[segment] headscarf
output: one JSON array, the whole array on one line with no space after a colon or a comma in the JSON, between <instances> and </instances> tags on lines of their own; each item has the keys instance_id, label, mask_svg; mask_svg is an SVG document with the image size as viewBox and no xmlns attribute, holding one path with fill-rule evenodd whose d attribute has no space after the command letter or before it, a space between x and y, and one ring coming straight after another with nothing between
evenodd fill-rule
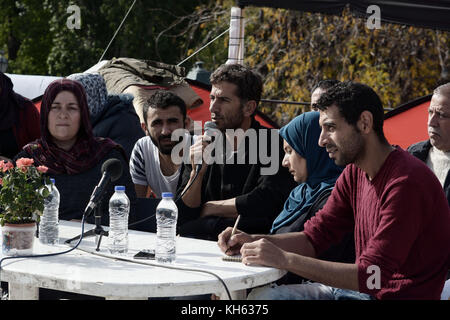
<instances>
[{"instance_id":1,"label":"headscarf","mask_svg":"<svg viewBox=\"0 0 450 320\"><path fill-rule=\"evenodd\" d=\"M93 167L113 148L117 146L111 139L105 138L93 137L92 128L90 123L86 97L84 90L81 84L75 81L66 79L58 79L49 84L44 94L41 106L41 138L25 146L24 150L28 153L33 156L36 165L44 165L49 168L48 173L55 174L77 174L85 171ZM72 148L68 151L63 150L54 144L52 137L48 128L48 117L52 103L58 94L63 91L69 91L74 94L78 101L80 112L80 126L77 140Z\"/></svg>"},{"instance_id":2,"label":"headscarf","mask_svg":"<svg viewBox=\"0 0 450 320\"><path fill-rule=\"evenodd\" d=\"M98 114L102 112L105 107L108 98L108 94L105 81L102 76L98 74L81 73L77 73L69 76L66 78L68 79L77 81L81 83L85 91L87 99L87 103L88 107L91 117L94 117Z\"/></svg>"},{"instance_id":3,"label":"headscarf","mask_svg":"<svg viewBox=\"0 0 450 320\"><path fill-rule=\"evenodd\" d=\"M0 131L6 130L12 128L17 122L19 118L19 108L24 108L24 105L29 102L24 98L18 94L13 91L13 84L10 78L3 73L1 71L0 74Z\"/></svg>"},{"instance_id":4,"label":"headscarf","mask_svg":"<svg viewBox=\"0 0 450 320\"><path fill-rule=\"evenodd\" d=\"M279 130L280 136L302 157L306 159L307 169L307 178L306 182L300 184L292 190L284 205L284 209L274 221L271 231L272 234L278 229L286 224L290 224L303 214L306 213L324 191L332 189L343 168L337 166L332 159L330 159L325 149L318 145L319 138L321 131L319 124L319 112L307 112L298 116Z\"/></svg>"}]
</instances>

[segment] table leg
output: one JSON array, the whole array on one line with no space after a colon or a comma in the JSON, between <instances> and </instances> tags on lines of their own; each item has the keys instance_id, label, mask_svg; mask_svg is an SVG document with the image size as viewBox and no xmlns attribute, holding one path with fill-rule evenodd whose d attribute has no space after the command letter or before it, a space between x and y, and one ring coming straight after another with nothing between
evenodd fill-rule
<instances>
[{"instance_id":1,"label":"table leg","mask_svg":"<svg viewBox=\"0 0 450 320\"><path fill-rule=\"evenodd\" d=\"M247 297L246 289L242 290L230 291L231 299L234 300L245 300ZM229 298L226 292L224 291L219 295L221 301L222 300L229 300Z\"/></svg>"},{"instance_id":2,"label":"table leg","mask_svg":"<svg viewBox=\"0 0 450 320\"><path fill-rule=\"evenodd\" d=\"M105 300L148 300L148 298L144 297L119 297L113 296L112 296L105 297Z\"/></svg>"},{"instance_id":3,"label":"table leg","mask_svg":"<svg viewBox=\"0 0 450 320\"><path fill-rule=\"evenodd\" d=\"M39 298L39 288L35 286L23 284L9 282L8 286L9 294L9 300L38 300Z\"/></svg>"}]
</instances>

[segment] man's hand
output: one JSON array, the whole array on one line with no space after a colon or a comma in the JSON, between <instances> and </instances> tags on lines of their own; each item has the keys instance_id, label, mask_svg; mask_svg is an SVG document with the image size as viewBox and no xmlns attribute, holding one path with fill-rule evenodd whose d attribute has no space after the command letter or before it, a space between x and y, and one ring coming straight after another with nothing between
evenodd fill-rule
<instances>
[{"instance_id":1,"label":"man's hand","mask_svg":"<svg viewBox=\"0 0 450 320\"><path fill-rule=\"evenodd\" d=\"M242 262L247 265L262 265L275 268L282 269L286 268L288 264L287 261L287 252L281 249L268 240L266 239L260 239L253 242L246 243L242 245L240 252L242 256Z\"/></svg>"},{"instance_id":2,"label":"man's hand","mask_svg":"<svg viewBox=\"0 0 450 320\"><path fill-rule=\"evenodd\" d=\"M223 232L219 234L218 239L218 245L222 252L228 255L238 255L243 244L250 242L254 240L252 236L246 233L236 229L235 233L232 237L231 235L233 227L227 227Z\"/></svg>"},{"instance_id":3,"label":"man's hand","mask_svg":"<svg viewBox=\"0 0 450 320\"><path fill-rule=\"evenodd\" d=\"M203 141L203 136L198 136L198 138L195 142L190 148L190 158L192 169L190 173L190 177L183 192L186 192L182 198L183 203L191 208L197 208L201 206L202 185L203 177L206 171L207 167L207 163L203 159L204 150L208 144L207 140ZM197 173L197 166L201 164L201 169ZM185 189L189 187L190 185L189 189ZM209 137L204 138L208 139Z\"/></svg>"},{"instance_id":4,"label":"man's hand","mask_svg":"<svg viewBox=\"0 0 450 320\"><path fill-rule=\"evenodd\" d=\"M193 171L194 173L196 169L198 164L202 164L199 174L203 174L206 170L207 166L207 161L205 161L204 156L204 150L208 145L210 140L210 136L198 136L198 138L194 144L190 147L190 158Z\"/></svg>"}]
</instances>

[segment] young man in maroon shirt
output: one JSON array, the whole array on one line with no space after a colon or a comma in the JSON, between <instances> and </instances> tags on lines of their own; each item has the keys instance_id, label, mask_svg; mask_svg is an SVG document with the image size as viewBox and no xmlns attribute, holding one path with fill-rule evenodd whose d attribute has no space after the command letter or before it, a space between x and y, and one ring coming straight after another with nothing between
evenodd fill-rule
<instances>
[{"instance_id":1,"label":"young man in maroon shirt","mask_svg":"<svg viewBox=\"0 0 450 320\"><path fill-rule=\"evenodd\" d=\"M346 82L335 86L322 95L316 105L320 112L321 135L318 144L325 148L338 165L347 165L325 206L306 224L304 232L273 235L251 235L238 231L232 238L230 227L220 234L218 244L223 251L230 255L240 253L243 258L243 263L264 265L287 270L316 282L283 286L268 286L253 290L249 298L264 299L439 299L450 263L450 210L439 181L426 165L397 146L391 146L384 137L382 104L376 93L367 86L352 82ZM351 229L355 233L356 263L349 264L324 261L314 258L338 240Z\"/></svg>"}]
</instances>

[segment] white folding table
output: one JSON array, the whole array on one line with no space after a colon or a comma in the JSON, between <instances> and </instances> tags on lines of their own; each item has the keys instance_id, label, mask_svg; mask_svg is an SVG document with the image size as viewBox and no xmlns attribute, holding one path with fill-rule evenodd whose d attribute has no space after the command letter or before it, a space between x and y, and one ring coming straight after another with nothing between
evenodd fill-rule
<instances>
[{"instance_id":1,"label":"white folding table","mask_svg":"<svg viewBox=\"0 0 450 320\"><path fill-rule=\"evenodd\" d=\"M146 299L150 297L170 297L196 295L214 293L224 299L228 299L225 287L221 281L213 275L195 271L178 270L168 269L152 260L139 260L133 259L134 254L143 249L155 249L156 234L129 230L129 252L124 256L115 256L108 253L108 238L102 238L100 251L96 252L95 237L83 239L78 249L66 254L51 257L11 259L3 262L0 276L2 281L8 282L10 299L39 299L38 288L44 288L89 295L100 296L109 299ZM216 242L181 237L177 238L177 258L171 267L201 270L211 272L222 279L228 288L233 299L242 299L246 297L246 289L270 283L282 277L286 272L282 270L258 266L247 266L238 262L225 262L221 260L222 254ZM35 254L65 251L70 248L64 241L81 233L81 224L76 222L60 221L60 244L56 246L41 245L36 238L34 249ZM85 231L92 229L93 225L85 224ZM139 262L140 264L116 259L118 258Z\"/></svg>"}]
</instances>

